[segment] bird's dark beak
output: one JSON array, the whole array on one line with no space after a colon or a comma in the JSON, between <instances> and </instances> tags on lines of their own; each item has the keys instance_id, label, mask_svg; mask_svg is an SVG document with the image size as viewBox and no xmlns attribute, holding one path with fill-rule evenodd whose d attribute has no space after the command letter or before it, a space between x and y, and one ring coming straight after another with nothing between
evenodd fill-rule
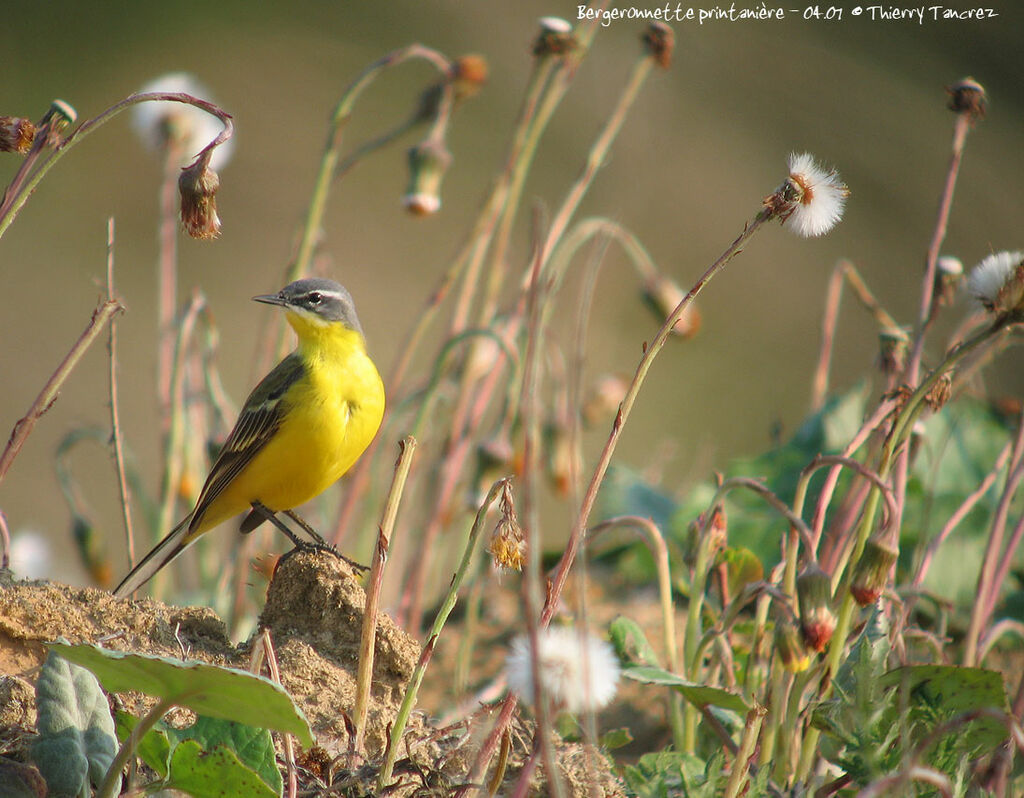
<instances>
[{"instance_id":1,"label":"bird's dark beak","mask_svg":"<svg viewBox=\"0 0 1024 798\"><path fill-rule=\"evenodd\" d=\"M274 305L285 306L288 304L286 299L279 293L278 294L260 295L252 297L253 301Z\"/></svg>"}]
</instances>

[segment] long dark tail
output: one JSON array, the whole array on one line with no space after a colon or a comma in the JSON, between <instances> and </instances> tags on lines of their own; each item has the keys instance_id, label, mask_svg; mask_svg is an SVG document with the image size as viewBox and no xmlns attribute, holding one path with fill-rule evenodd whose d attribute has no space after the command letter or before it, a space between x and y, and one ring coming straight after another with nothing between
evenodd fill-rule
<instances>
[{"instance_id":1,"label":"long dark tail","mask_svg":"<svg viewBox=\"0 0 1024 798\"><path fill-rule=\"evenodd\" d=\"M175 558L191 543L194 537L188 537L190 516L188 516L159 542L131 571L114 590L114 596L125 597L136 591L161 569Z\"/></svg>"}]
</instances>

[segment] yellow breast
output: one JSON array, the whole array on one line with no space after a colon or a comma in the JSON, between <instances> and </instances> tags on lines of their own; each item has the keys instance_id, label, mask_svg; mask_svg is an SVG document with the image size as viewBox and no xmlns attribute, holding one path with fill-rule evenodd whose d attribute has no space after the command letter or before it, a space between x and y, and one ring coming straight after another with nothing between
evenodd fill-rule
<instances>
[{"instance_id":1,"label":"yellow breast","mask_svg":"<svg viewBox=\"0 0 1024 798\"><path fill-rule=\"evenodd\" d=\"M376 367L366 352L361 334L338 325L336 329L317 330L315 335L300 335L299 353L304 364L304 375L281 397L287 408L281 424L274 436L210 506L201 525L204 530L250 508L252 501L259 501L273 511L292 509L310 500L332 485L355 463L372 441L381 424L385 406L384 386Z\"/></svg>"}]
</instances>

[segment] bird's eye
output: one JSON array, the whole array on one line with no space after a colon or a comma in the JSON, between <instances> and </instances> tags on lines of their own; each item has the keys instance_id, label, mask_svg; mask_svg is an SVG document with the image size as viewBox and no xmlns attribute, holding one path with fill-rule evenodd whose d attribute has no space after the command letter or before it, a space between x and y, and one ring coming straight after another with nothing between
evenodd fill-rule
<instances>
[{"instance_id":1,"label":"bird's eye","mask_svg":"<svg viewBox=\"0 0 1024 798\"><path fill-rule=\"evenodd\" d=\"M308 304L313 306L318 305L322 302L323 298L319 292L312 292L307 295L307 300Z\"/></svg>"}]
</instances>

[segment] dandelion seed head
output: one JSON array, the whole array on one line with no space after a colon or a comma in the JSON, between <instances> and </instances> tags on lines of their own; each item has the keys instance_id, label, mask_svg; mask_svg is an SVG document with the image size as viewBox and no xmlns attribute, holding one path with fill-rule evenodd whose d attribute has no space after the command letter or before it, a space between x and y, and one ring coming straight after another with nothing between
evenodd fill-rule
<instances>
[{"instance_id":1,"label":"dandelion seed head","mask_svg":"<svg viewBox=\"0 0 1024 798\"><path fill-rule=\"evenodd\" d=\"M171 101L140 102L133 107L133 127L145 146L153 152L163 152L171 142L175 143L180 154L179 163L183 167L192 163L198 153L219 135L224 125L214 116L193 105ZM166 74L151 81L139 89L139 93L184 93L200 99L209 100L209 90L188 73L179 72ZM215 171L226 165L231 157L234 139L229 139L214 150L210 165Z\"/></svg>"},{"instance_id":2,"label":"dandelion seed head","mask_svg":"<svg viewBox=\"0 0 1024 798\"><path fill-rule=\"evenodd\" d=\"M835 170L827 170L818 165L809 153L792 153L788 162L790 176L779 193L784 192L789 201L780 208L778 215L787 229L802 237L817 237L830 231L841 220L849 190Z\"/></svg>"},{"instance_id":3,"label":"dandelion seed head","mask_svg":"<svg viewBox=\"0 0 1024 798\"><path fill-rule=\"evenodd\" d=\"M1003 251L987 256L973 269L967 279L967 290L970 296L989 312L1000 313L1021 309L1024 305L1024 251Z\"/></svg>"},{"instance_id":4,"label":"dandelion seed head","mask_svg":"<svg viewBox=\"0 0 1024 798\"><path fill-rule=\"evenodd\" d=\"M588 709L595 710L607 705L615 695L620 674L619 662L610 645L605 641L570 627L540 629L537 634L539 672L544 692L556 708L575 713ZM513 641L506 664L508 686L526 703L532 703L534 696L529 636L523 634Z\"/></svg>"}]
</instances>

